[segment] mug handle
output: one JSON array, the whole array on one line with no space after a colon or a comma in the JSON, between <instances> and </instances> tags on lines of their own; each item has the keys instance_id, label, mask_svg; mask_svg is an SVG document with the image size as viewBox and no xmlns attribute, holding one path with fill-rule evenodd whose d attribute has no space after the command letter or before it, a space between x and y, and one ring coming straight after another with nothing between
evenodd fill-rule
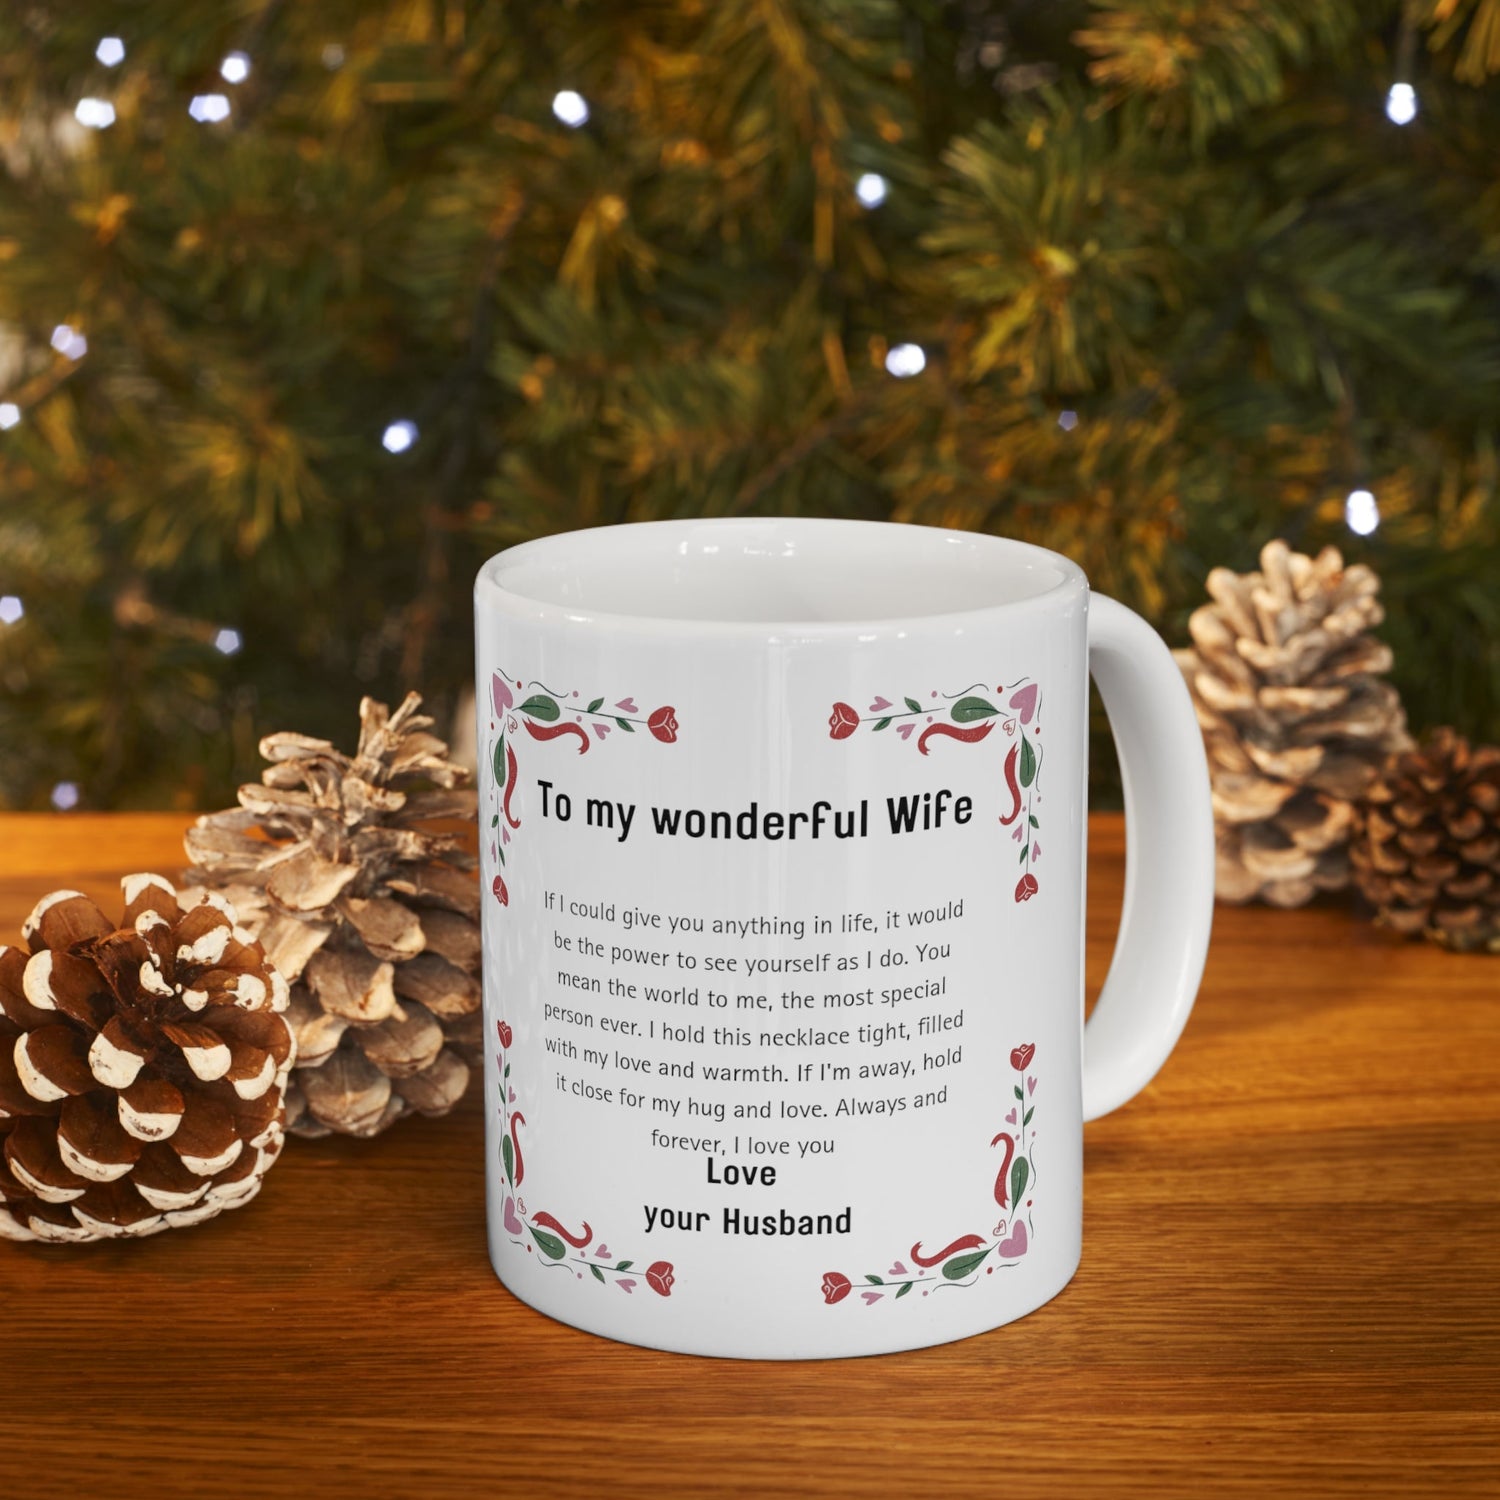
<instances>
[{"instance_id":1,"label":"mug handle","mask_svg":"<svg viewBox=\"0 0 1500 1500\"><path fill-rule=\"evenodd\" d=\"M1084 1030L1083 1119L1094 1120L1127 1102L1152 1079L1174 1046L1191 1011L1205 963L1214 901L1215 849L1211 799L1203 741L1187 686L1164 641L1141 617L1108 597L1091 595L1088 610L1089 665L1107 711L1122 769L1127 835L1124 899L1120 930L1104 987Z\"/></svg>"}]
</instances>

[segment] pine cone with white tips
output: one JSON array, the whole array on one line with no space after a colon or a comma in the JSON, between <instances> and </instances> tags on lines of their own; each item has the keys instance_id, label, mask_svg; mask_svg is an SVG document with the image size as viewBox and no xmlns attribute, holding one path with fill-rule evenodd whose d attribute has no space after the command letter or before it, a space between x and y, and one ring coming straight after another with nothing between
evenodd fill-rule
<instances>
[{"instance_id":1,"label":"pine cone with white tips","mask_svg":"<svg viewBox=\"0 0 1500 1500\"><path fill-rule=\"evenodd\" d=\"M283 1091L295 1057L295 1041L286 1019L288 987L223 898L209 894L197 905L185 906L165 878L143 873L124 879L125 913L117 925L77 891L57 891L40 900L21 930L29 948L0 947L0 1238L65 1242L145 1235L201 1222L251 1200L283 1146Z\"/></svg>"},{"instance_id":2,"label":"pine cone with white tips","mask_svg":"<svg viewBox=\"0 0 1500 1500\"><path fill-rule=\"evenodd\" d=\"M413 692L394 713L368 697L360 705L361 735L353 758L325 741L290 732L262 739L263 781L239 788L239 807L201 817L185 838L193 868L185 878L215 886L232 900L291 985L290 1016L300 1051L288 1092L288 1129L298 1135L376 1135L407 1113L442 1115L464 1095L480 1043L480 901L475 859L452 822L474 820L477 800L465 769L453 762Z\"/></svg>"},{"instance_id":3,"label":"pine cone with white tips","mask_svg":"<svg viewBox=\"0 0 1500 1500\"><path fill-rule=\"evenodd\" d=\"M1194 648L1174 653L1187 679L1208 753L1217 838L1216 895L1231 904L1257 899L1288 908L1350 884L1349 848L1359 800L1374 782L1387 755L1409 745L1404 711L1395 689L1382 678L1392 665L1392 650L1370 632L1383 619L1377 575L1363 564L1346 567L1338 550L1328 546L1314 558L1299 554L1277 539L1261 550L1261 571L1242 575L1216 567L1206 581L1212 603L1196 610L1189 621Z\"/></svg>"}]
</instances>

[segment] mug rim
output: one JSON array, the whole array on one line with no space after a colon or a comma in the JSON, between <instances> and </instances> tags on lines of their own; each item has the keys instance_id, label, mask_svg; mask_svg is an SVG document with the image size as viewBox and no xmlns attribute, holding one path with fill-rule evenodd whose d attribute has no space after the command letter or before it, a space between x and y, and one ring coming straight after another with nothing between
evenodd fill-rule
<instances>
[{"instance_id":1,"label":"mug rim","mask_svg":"<svg viewBox=\"0 0 1500 1500\"><path fill-rule=\"evenodd\" d=\"M504 613L540 625L602 626L617 631L768 639L890 636L937 628L958 630L1004 617L1056 608L1066 600L1090 590L1082 568L1065 555L1035 544L987 533L909 523L809 517L701 517L621 523L559 532L520 543L491 556L479 567L474 586L474 601L499 607ZM658 533L664 543L705 532L733 530L773 534L861 533L898 547L915 530L985 550L1023 556L1056 569L1058 578L1039 592L969 608L842 619L722 619L597 609L539 599L507 586L503 577L514 565L557 553L597 548L618 534Z\"/></svg>"}]
</instances>

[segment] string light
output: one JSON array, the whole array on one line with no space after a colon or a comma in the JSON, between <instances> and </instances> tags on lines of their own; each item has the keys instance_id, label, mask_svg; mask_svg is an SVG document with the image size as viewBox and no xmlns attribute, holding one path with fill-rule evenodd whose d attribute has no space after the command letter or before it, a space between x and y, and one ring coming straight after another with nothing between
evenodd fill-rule
<instances>
[{"instance_id":1,"label":"string light","mask_svg":"<svg viewBox=\"0 0 1500 1500\"><path fill-rule=\"evenodd\" d=\"M322 65L329 71L335 71L342 67L346 59L346 52L344 47L337 43L328 43L323 48L321 54Z\"/></svg>"},{"instance_id":2,"label":"string light","mask_svg":"<svg viewBox=\"0 0 1500 1500\"><path fill-rule=\"evenodd\" d=\"M211 94L194 96L189 105L189 114L196 121L203 123L217 123L227 119L231 111L230 101L224 94Z\"/></svg>"},{"instance_id":3,"label":"string light","mask_svg":"<svg viewBox=\"0 0 1500 1500\"><path fill-rule=\"evenodd\" d=\"M25 612L23 604L19 597L12 595L0 596L0 623L7 626L14 625L23 617Z\"/></svg>"},{"instance_id":4,"label":"string light","mask_svg":"<svg viewBox=\"0 0 1500 1500\"><path fill-rule=\"evenodd\" d=\"M53 348L71 360L79 360L87 353L88 343L85 337L67 324L59 324L53 330L50 341Z\"/></svg>"},{"instance_id":5,"label":"string light","mask_svg":"<svg viewBox=\"0 0 1500 1500\"><path fill-rule=\"evenodd\" d=\"M885 359L885 367L889 374L898 378L908 378L919 374L925 369L926 357L921 347L913 343L903 343L892 347L888 352Z\"/></svg>"},{"instance_id":6,"label":"string light","mask_svg":"<svg viewBox=\"0 0 1500 1500\"><path fill-rule=\"evenodd\" d=\"M0 403L0 430L8 430L16 426L21 421L21 410L17 404L9 401Z\"/></svg>"},{"instance_id":7,"label":"string light","mask_svg":"<svg viewBox=\"0 0 1500 1500\"><path fill-rule=\"evenodd\" d=\"M101 39L96 47L95 58L105 67L112 68L119 65L126 57L126 49L121 37L109 36Z\"/></svg>"},{"instance_id":8,"label":"string light","mask_svg":"<svg viewBox=\"0 0 1500 1500\"><path fill-rule=\"evenodd\" d=\"M236 629L229 627L224 627L217 632L213 643L216 649L226 656L232 656L239 652L242 646L242 637Z\"/></svg>"},{"instance_id":9,"label":"string light","mask_svg":"<svg viewBox=\"0 0 1500 1500\"><path fill-rule=\"evenodd\" d=\"M1415 89L1409 82L1399 81L1392 84L1388 92L1385 109L1388 119L1399 126L1404 126L1412 122L1417 116L1419 107Z\"/></svg>"},{"instance_id":10,"label":"string light","mask_svg":"<svg viewBox=\"0 0 1500 1500\"><path fill-rule=\"evenodd\" d=\"M878 173L868 172L860 176L855 185L855 194L859 202L868 209L876 208L884 202L888 193L888 184L885 178Z\"/></svg>"},{"instance_id":11,"label":"string light","mask_svg":"<svg viewBox=\"0 0 1500 1500\"><path fill-rule=\"evenodd\" d=\"M228 54L221 63L220 70L221 77L231 84L242 84L251 73L251 58L242 51L235 51Z\"/></svg>"},{"instance_id":12,"label":"string light","mask_svg":"<svg viewBox=\"0 0 1500 1500\"><path fill-rule=\"evenodd\" d=\"M79 100L75 108L75 117L79 124L87 128L98 129L107 128L115 122L116 113L113 105L108 101L94 97L86 97Z\"/></svg>"},{"instance_id":13,"label":"string light","mask_svg":"<svg viewBox=\"0 0 1500 1500\"><path fill-rule=\"evenodd\" d=\"M1376 530L1380 523L1380 514L1376 496L1368 489L1360 488L1349 492L1345 502L1345 520L1349 529L1357 535L1368 536Z\"/></svg>"},{"instance_id":14,"label":"string light","mask_svg":"<svg viewBox=\"0 0 1500 1500\"><path fill-rule=\"evenodd\" d=\"M409 420L399 420L388 425L382 436L382 445L387 452L397 454L406 452L415 444L419 435L417 425Z\"/></svg>"},{"instance_id":15,"label":"string light","mask_svg":"<svg viewBox=\"0 0 1500 1500\"><path fill-rule=\"evenodd\" d=\"M572 90L562 90L555 95L552 102L553 113L560 122L571 128L579 128L586 124L590 116L589 106L580 94Z\"/></svg>"},{"instance_id":16,"label":"string light","mask_svg":"<svg viewBox=\"0 0 1500 1500\"><path fill-rule=\"evenodd\" d=\"M1071 432L1077 427L1079 419L1076 411L1068 409L1061 412L1056 423L1064 432Z\"/></svg>"},{"instance_id":17,"label":"string light","mask_svg":"<svg viewBox=\"0 0 1500 1500\"><path fill-rule=\"evenodd\" d=\"M51 803L58 811L69 811L77 807L80 800L80 790L76 783L68 781L61 781L54 786L51 793Z\"/></svg>"}]
</instances>

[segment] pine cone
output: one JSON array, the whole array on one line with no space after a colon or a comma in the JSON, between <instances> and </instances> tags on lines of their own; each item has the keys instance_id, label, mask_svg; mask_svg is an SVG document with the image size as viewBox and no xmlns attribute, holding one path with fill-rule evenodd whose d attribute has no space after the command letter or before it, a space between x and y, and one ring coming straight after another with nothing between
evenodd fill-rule
<instances>
[{"instance_id":1,"label":"pine cone","mask_svg":"<svg viewBox=\"0 0 1500 1500\"><path fill-rule=\"evenodd\" d=\"M1500 952L1500 746L1472 747L1452 729L1442 728L1429 735L1422 746L1392 758L1382 778L1367 793L1359 834L1350 851L1357 884L1363 895L1376 907L1378 923L1405 935L1422 934L1455 950Z\"/></svg>"},{"instance_id":2,"label":"pine cone","mask_svg":"<svg viewBox=\"0 0 1500 1500\"><path fill-rule=\"evenodd\" d=\"M1258 897L1277 906L1301 906L1319 890L1337 890L1349 884L1348 844L1355 827L1357 803L1373 783L1388 753L1409 746L1403 708L1395 689L1379 678L1392 666L1391 649L1368 633L1383 619L1377 575L1364 565L1345 567L1339 551L1328 546L1315 559L1293 552L1279 539L1262 549L1260 572L1240 576L1223 567L1211 571L1206 586L1214 602L1195 611L1189 625L1195 648L1175 653L1190 687L1209 758L1217 839L1216 893L1221 900L1238 904Z\"/></svg>"},{"instance_id":3,"label":"pine cone","mask_svg":"<svg viewBox=\"0 0 1500 1500\"><path fill-rule=\"evenodd\" d=\"M224 890L292 985L289 1015L300 1051L288 1091L288 1128L299 1135L375 1135L409 1111L441 1116L464 1094L480 1043L480 971L479 896L475 858L463 851L461 835L432 829L434 820L476 817L476 799L465 770L448 759L448 746L432 735L413 692L395 713L367 697L360 705L361 737L353 760L324 741L286 732L263 739L260 752L271 762L260 783L239 788L240 807L202 817L185 839L194 878Z\"/></svg>"},{"instance_id":4,"label":"pine cone","mask_svg":"<svg viewBox=\"0 0 1500 1500\"><path fill-rule=\"evenodd\" d=\"M74 891L55 891L38 903L22 929L31 951L0 947L0 1238L70 1241L145 1235L201 1222L252 1199L283 1144L283 1090L296 1051L286 1020L287 987L223 898L209 893L202 904L184 908L163 877L141 873L122 881L127 908L117 928L90 899Z\"/></svg>"}]
</instances>

